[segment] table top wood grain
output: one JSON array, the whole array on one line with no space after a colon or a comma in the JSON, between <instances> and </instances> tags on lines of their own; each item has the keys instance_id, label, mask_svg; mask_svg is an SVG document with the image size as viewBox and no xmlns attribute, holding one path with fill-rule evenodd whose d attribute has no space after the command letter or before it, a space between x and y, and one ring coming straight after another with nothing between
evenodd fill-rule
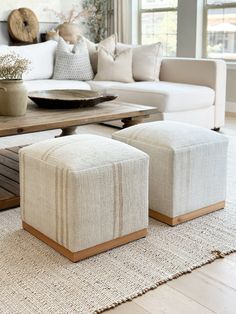
<instances>
[{"instance_id":1,"label":"table top wood grain","mask_svg":"<svg viewBox=\"0 0 236 314\"><path fill-rule=\"evenodd\" d=\"M27 112L25 116L16 117L0 116L0 137L12 135L22 134L42 131L61 128L60 129L95 123L99 123L132 118L138 118L147 117L158 112L157 108L148 106L126 103L118 101L110 101L99 104L94 107L75 109L58 109L52 110L39 108L31 102L28 105Z\"/></svg>"}]
</instances>

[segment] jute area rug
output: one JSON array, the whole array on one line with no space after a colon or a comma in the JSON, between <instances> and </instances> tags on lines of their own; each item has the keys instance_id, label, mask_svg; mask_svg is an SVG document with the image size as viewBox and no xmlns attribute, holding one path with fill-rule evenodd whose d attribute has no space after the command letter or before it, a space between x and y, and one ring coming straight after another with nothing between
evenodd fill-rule
<instances>
[{"instance_id":1,"label":"jute area rug","mask_svg":"<svg viewBox=\"0 0 236 314\"><path fill-rule=\"evenodd\" d=\"M150 220L149 234L147 238L105 253L76 264L72 263L21 229L20 210L16 209L0 213L0 313L8 314L21 313L38 313L42 314L57 313L99 313L140 295L164 283L227 254L236 251L236 198L234 194L236 185L236 138L231 138L229 155L228 202L225 209L206 216L172 228L156 221Z\"/></svg>"}]
</instances>

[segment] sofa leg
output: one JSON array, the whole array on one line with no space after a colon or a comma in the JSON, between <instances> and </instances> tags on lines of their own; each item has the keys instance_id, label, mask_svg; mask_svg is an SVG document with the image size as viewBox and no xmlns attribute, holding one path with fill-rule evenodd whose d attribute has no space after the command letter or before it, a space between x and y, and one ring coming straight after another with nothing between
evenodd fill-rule
<instances>
[{"instance_id":1,"label":"sofa leg","mask_svg":"<svg viewBox=\"0 0 236 314\"><path fill-rule=\"evenodd\" d=\"M218 132L220 132L220 127L216 128L214 128L211 130Z\"/></svg>"}]
</instances>

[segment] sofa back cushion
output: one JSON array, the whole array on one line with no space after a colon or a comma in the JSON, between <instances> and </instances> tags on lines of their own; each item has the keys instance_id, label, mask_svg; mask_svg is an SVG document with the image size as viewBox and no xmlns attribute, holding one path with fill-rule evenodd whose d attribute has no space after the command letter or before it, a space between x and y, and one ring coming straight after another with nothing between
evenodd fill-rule
<instances>
[{"instance_id":1,"label":"sofa back cushion","mask_svg":"<svg viewBox=\"0 0 236 314\"><path fill-rule=\"evenodd\" d=\"M85 40L82 38L73 46L67 44L62 37L61 37L58 43L56 54L56 59L54 73L53 78L59 80L78 80L85 81L92 80L94 76L92 68L90 61L88 49Z\"/></svg>"},{"instance_id":2,"label":"sofa back cushion","mask_svg":"<svg viewBox=\"0 0 236 314\"><path fill-rule=\"evenodd\" d=\"M22 57L28 59L31 63L29 67L29 71L23 74L23 80L29 80L48 79L52 77L53 73L55 54L57 45L57 41L47 41L47 42L29 45L19 46L0 46L0 55L7 53L13 52Z\"/></svg>"},{"instance_id":3,"label":"sofa back cushion","mask_svg":"<svg viewBox=\"0 0 236 314\"><path fill-rule=\"evenodd\" d=\"M129 48L127 47L132 47L133 57L133 76L135 81L159 81L159 75L163 52L162 45L160 42L150 45L134 46L118 43L116 49L118 53L123 50Z\"/></svg>"}]
</instances>

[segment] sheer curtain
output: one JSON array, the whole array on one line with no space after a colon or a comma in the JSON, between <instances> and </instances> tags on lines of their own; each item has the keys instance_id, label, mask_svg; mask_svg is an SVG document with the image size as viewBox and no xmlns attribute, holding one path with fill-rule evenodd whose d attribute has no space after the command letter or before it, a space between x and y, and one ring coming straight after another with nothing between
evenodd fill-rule
<instances>
[{"instance_id":1,"label":"sheer curtain","mask_svg":"<svg viewBox=\"0 0 236 314\"><path fill-rule=\"evenodd\" d=\"M113 0L113 23L114 27L113 31L118 34L118 41L125 43L131 43L131 0Z\"/></svg>"}]
</instances>

